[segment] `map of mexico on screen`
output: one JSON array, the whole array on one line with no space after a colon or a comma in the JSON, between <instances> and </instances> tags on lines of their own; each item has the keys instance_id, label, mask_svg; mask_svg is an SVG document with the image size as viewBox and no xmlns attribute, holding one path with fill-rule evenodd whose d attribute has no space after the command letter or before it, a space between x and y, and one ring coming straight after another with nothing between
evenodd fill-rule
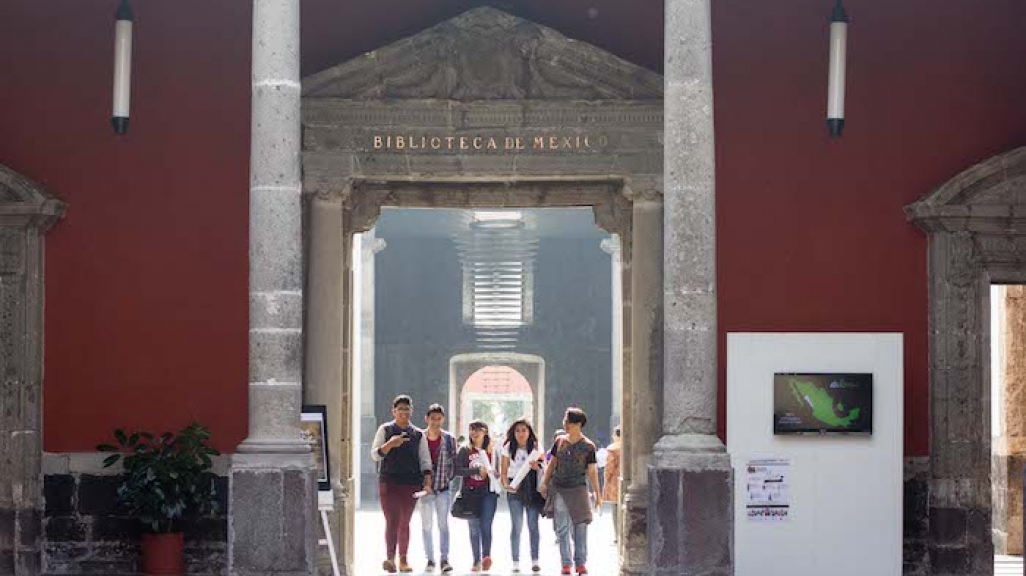
<instances>
[{"instance_id":1,"label":"map of mexico on screen","mask_svg":"<svg viewBox=\"0 0 1026 576\"><path fill-rule=\"evenodd\" d=\"M796 434L872 434L872 374L853 373L845 374L810 373L776 373L774 377L774 411L773 422L775 435Z\"/></svg>"}]
</instances>

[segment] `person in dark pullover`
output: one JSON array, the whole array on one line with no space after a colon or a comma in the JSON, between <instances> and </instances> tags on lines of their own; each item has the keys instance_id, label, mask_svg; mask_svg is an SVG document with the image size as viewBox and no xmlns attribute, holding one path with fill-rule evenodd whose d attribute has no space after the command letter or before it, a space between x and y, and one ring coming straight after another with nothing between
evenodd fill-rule
<instances>
[{"instance_id":1,"label":"person in dark pullover","mask_svg":"<svg viewBox=\"0 0 1026 576\"><path fill-rule=\"evenodd\" d=\"M392 412L395 419L379 427L372 444L372 459L380 463L379 476L379 496L386 521L386 559L383 563L383 569L391 574L396 572L395 556L398 547L398 569L402 572L413 572L407 560L410 535L410 523L416 504L416 493L421 490L430 495L432 488L432 464L429 448L423 432L411 424L410 419L413 409L411 397L404 395L394 398Z\"/></svg>"}]
</instances>

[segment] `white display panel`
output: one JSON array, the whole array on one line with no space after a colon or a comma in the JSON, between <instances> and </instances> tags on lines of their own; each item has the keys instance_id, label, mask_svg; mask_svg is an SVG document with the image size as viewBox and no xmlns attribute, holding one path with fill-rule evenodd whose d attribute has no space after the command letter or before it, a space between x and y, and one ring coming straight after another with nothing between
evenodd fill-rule
<instances>
[{"instance_id":1,"label":"white display panel","mask_svg":"<svg viewBox=\"0 0 1026 576\"><path fill-rule=\"evenodd\" d=\"M775 574L794 576L830 576L901 575L902 563L903 348L902 334L772 333L729 333L727 339L727 440L735 475L735 575L740 576ZM871 436L773 436L773 382L775 373L873 373L873 432ZM790 505L786 522L752 522L747 517L745 505L746 476L745 462L762 459L789 459Z\"/></svg>"}]
</instances>

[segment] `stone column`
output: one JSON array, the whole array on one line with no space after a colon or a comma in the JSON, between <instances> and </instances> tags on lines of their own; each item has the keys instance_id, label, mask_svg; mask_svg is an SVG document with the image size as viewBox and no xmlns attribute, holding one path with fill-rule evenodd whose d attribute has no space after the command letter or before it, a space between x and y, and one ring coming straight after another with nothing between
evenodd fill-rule
<instances>
[{"instance_id":1,"label":"stone column","mask_svg":"<svg viewBox=\"0 0 1026 576\"><path fill-rule=\"evenodd\" d=\"M386 248L386 241L376 237L375 231L372 229L362 235L361 264L361 302L359 310L361 324L358 333L353 335L360 340L360 369L359 373L361 433L360 442L360 458L362 462L362 495L371 496L376 488L376 474L370 448L378 425L375 407L375 355L376 335L375 324L376 290L376 255Z\"/></svg>"},{"instance_id":2,"label":"stone column","mask_svg":"<svg viewBox=\"0 0 1026 576\"><path fill-rule=\"evenodd\" d=\"M999 286L994 296L1000 299L997 307L999 315L998 338L991 341L992 353L1000 364L997 373L992 372L992 386L1002 386L999 396L1000 402L997 410L1000 433L993 441L993 467L992 480L994 485L993 524L995 552L1000 554L1023 555L1023 470L1026 465L1026 289L1022 286Z\"/></svg>"},{"instance_id":3,"label":"stone column","mask_svg":"<svg viewBox=\"0 0 1026 576\"><path fill-rule=\"evenodd\" d=\"M636 199L633 206L632 219L632 241L629 254L630 278L630 402L625 404L624 425L624 448L622 470L625 482L622 540L623 570L629 574L649 574L648 554L649 548L647 519L649 510L648 468L651 463L652 449L661 432L659 403L662 395L662 335L660 330L663 304L661 296L662 282L663 206L659 201Z\"/></svg>"},{"instance_id":4,"label":"stone column","mask_svg":"<svg viewBox=\"0 0 1026 576\"><path fill-rule=\"evenodd\" d=\"M732 467L724 446L717 436L717 341L715 225L715 163L712 71L711 0L665 0L664 189L663 362L662 435L655 447L650 482L649 549L652 574L726 575L733 573Z\"/></svg>"},{"instance_id":5,"label":"stone column","mask_svg":"<svg viewBox=\"0 0 1026 576\"><path fill-rule=\"evenodd\" d=\"M621 425L621 419L623 399L623 322L622 299L622 267L620 237L616 234L612 234L610 238L601 240L600 248L611 256L612 302L612 336L611 340L612 360L611 378L613 390L610 428L611 434L614 427Z\"/></svg>"},{"instance_id":6,"label":"stone column","mask_svg":"<svg viewBox=\"0 0 1026 576\"><path fill-rule=\"evenodd\" d=\"M295 0L253 0L250 201L250 270L249 435L234 454L230 476L229 569L230 575L309 575L315 570L316 527L315 518L317 489L310 446L300 439L298 423L302 400L303 302L300 155L299 4Z\"/></svg>"}]
</instances>

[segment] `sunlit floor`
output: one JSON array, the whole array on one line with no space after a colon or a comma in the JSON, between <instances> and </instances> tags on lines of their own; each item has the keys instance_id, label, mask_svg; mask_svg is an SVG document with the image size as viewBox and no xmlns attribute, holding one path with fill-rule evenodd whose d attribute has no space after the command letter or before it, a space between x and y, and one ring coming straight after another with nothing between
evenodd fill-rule
<instances>
[{"instance_id":1,"label":"sunlit floor","mask_svg":"<svg viewBox=\"0 0 1026 576\"><path fill-rule=\"evenodd\" d=\"M384 558L384 518L379 508L374 505L364 507L357 513L356 572L357 576L365 576L384 573L381 565ZM588 573L598 576L617 576L619 564L610 508L605 507L589 527L588 542ZM531 568L526 519L521 538L520 574L554 576L560 573L560 561L552 521L544 518L539 519L541 537L540 556L541 573L532 573ZM492 554L493 565L489 574L503 576L512 574L510 547L511 520L505 500L502 500L494 520ZM473 563L467 521L455 519L449 516L450 548L449 559L454 568L453 576L469 575ZM409 560L416 574L424 573L426 562L421 526L420 512L414 514L411 524L411 539L409 551ZM436 530L434 536L437 563L438 534Z\"/></svg>"},{"instance_id":2,"label":"sunlit floor","mask_svg":"<svg viewBox=\"0 0 1026 576\"><path fill-rule=\"evenodd\" d=\"M999 555L995 557L995 576L1023 576L1023 557L1019 556L1007 556Z\"/></svg>"}]
</instances>

